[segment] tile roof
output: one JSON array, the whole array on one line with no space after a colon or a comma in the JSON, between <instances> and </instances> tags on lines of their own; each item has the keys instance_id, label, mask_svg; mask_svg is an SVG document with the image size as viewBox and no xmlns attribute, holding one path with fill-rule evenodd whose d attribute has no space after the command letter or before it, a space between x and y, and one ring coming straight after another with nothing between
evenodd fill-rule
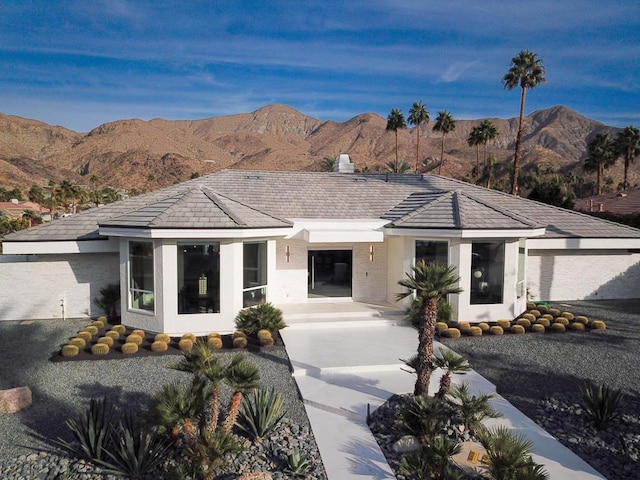
<instances>
[{"instance_id":1,"label":"tile roof","mask_svg":"<svg viewBox=\"0 0 640 480\"><path fill-rule=\"evenodd\" d=\"M622 192L599 195L576 201L575 210L587 212L596 212L601 211L618 214L629 214L640 213L640 188L634 188Z\"/></svg>"},{"instance_id":2,"label":"tile roof","mask_svg":"<svg viewBox=\"0 0 640 480\"><path fill-rule=\"evenodd\" d=\"M7 235L3 241L47 241L103 238L98 233L98 225L144 228L244 228L288 226L293 219L388 219L398 226L420 228L516 229L546 227L545 238L640 238L640 230L579 213L540 203L459 181L434 175L390 174L350 174L307 172L275 172L232 170L223 170L210 175L94 209L33 228Z\"/></svg>"}]
</instances>

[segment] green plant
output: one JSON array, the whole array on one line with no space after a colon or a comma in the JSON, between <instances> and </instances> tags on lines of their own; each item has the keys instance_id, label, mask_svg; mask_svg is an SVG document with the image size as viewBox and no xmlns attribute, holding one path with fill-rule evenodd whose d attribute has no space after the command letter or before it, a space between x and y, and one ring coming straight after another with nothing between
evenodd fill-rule
<instances>
[{"instance_id":1,"label":"green plant","mask_svg":"<svg viewBox=\"0 0 640 480\"><path fill-rule=\"evenodd\" d=\"M247 338L245 337L237 337L233 339L233 347L236 348L245 348L248 344Z\"/></svg>"},{"instance_id":2,"label":"green plant","mask_svg":"<svg viewBox=\"0 0 640 480\"><path fill-rule=\"evenodd\" d=\"M132 342L128 342L124 344L123 344L121 348L122 353L127 354L134 354L138 352L138 344Z\"/></svg>"},{"instance_id":3,"label":"green plant","mask_svg":"<svg viewBox=\"0 0 640 480\"><path fill-rule=\"evenodd\" d=\"M154 342L159 341L169 344L171 341L171 337L168 335L164 333L159 333L154 336Z\"/></svg>"},{"instance_id":4,"label":"green plant","mask_svg":"<svg viewBox=\"0 0 640 480\"><path fill-rule=\"evenodd\" d=\"M97 335L98 331L99 331L98 327L97 327L93 325L88 325L84 327L84 330L88 332L93 336Z\"/></svg>"},{"instance_id":5,"label":"green plant","mask_svg":"<svg viewBox=\"0 0 640 480\"><path fill-rule=\"evenodd\" d=\"M516 322L516 324L521 326L527 329L531 327L532 321L529 319L524 317L519 319Z\"/></svg>"},{"instance_id":6,"label":"green plant","mask_svg":"<svg viewBox=\"0 0 640 480\"><path fill-rule=\"evenodd\" d=\"M190 340L195 344L197 341L197 337L192 333L186 333L181 336L181 339L186 339Z\"/></svg>"},{"instance_id":7,"label":"green plant","mask_svg":"<svg viewBox=\"0 0 640 480\"><path fill-rule=\"evenodd\" d=\"M569 321L567 318L559 316L555 318L554 323L556 323L564 325L565 327L569 325Z\"/></svg>"},{"instance_id":8,"label":"green plant","mask_svg":"<svg viewBox=\"0 0 640 480\"><path fill-rule=\"evenodd\" d=\"M511 329L510 327L510 332L514 334L524 334L525 332L525 327L519 324L515 324L517 325L512 325Z\"/></svg>"},{"instance_id":9,"label":"green plant","mask_svg":"<svg viewBox=\"0 0 640 480\"><path fill-rule=\"evenodd\" d=\"M459 386L455 387L450 390L450 395L452 398L452 404L461 420L465 430L469 430L476 433L480 428L482 421L488 418L499 418L503 416L490 405L490 401L497 396L493 393L480 393L477 395L471 395L468 382L462 382Z\"/></svg>"},{"instance_id":10,"label":"green plant","mask_svg":"<svg viewBox=\"0 0 640 480\"><path fill-rule=\"evenodd\" d=\"M109 353L110 349L109 345L102 343L97 343L91 346L91 353L94 355L106 355Z\"/></svg>"},{"instance_id":11,"label":"green plant","mask_svg":"<svg viewBox=\"0 0 640 480\"><path fill-rule=\"evenodd\" d=\"M575 319L575 321L581 323L585 325L588 325L589 323L589 319L585 316L576 316Z\"/></svg>"},{"instance_id":12,"label":"green plant","mask_svg":"<svg viewBox=\"0 0 640 480\"><path fill-rule=\"evenodd\" d=\"M71 344L67 344L62 347L61 351L61 355L64 357L73 357L78 355L79 353L79 349L77 345Z\"/></svg>"},{"instance_id":13,"label":"green plant","mask_svg":"<svg viewBox=\"0 0 640 480\"><path fill-rule=\"evenodd\" d=\"M140 346L143 342L143 337L138 334L134 333L133 333L129 335L128 335L125 340L126 343L134 343L138 346Z\"/></svg>"},{"instance_id":14,"label":"green plant","mask_svg":"<svg viewBox=\"0 0 640 480\"><path fill-rule=\"evenodd\" d=\"M561 312L559 309L553 308L549 308L548 313L554 316L554 317L558 317L561 316Z\"/></svg>"},{"instance_id":15,"label":"green plant","mask_svg":"<svg viewBox=\"0 0 640 480\"><path fill-rule=\"evenodd\" d=\"M595 320L591 323L590 327L595 330L602 330L606 329L606 325L604 321L599 320Z\"/></svg>"},{"instance_id":16,"label":"green plant","mask_svg":"<svg viewBox=\"0 0 640 480\"><path fill-rule=\"evenodd\" d=\"M503 327L496 325L497 326L492 326L489 331L492 335L503 335L504 331Z\"/></svg>"},{"instance_id":17,"label":"green plant","mask_svg":"<svg viewBox=\"0 0 640 480\"><path fill-rule=\"evenodd\" d=\"M208 334L208 338L221 338L221 335L219 333L215 332L212 332Z\"/></svg>"},{"instance_id":18,"label":"green plant","mask_svg":"<svg viewBox=\"0 0 640 480\"><path fill-rule=\"evenodd\" d=\"M573 313L569 312L562 312L560 316L561 316L568 319L569 321L573 321L574 319L575 318Z\"/></svg>"},{"instance_id":19,"label":"green plant","mask_svg":"<svg viewBox=\"0 0 640 480\"><path fill-rule=\"evenodd\" d=\"M550 330L555 333L562 333L566 331L566 327L561 323L554 323L550 325Z\"/></svg>"},{"instance_id":20,"label":"green plant","mask_svg":"<svg viewBox=\"0 0 640 480\"><path fill-rule=\"evenodd\" d=\"M77 337L82 339L86 341L84 342L89 342L92 338L93 336L94 335L89 332L85 330L80 330L82 331L77 332Z\"/></svg>"},{"instance_id":21,"label":"green plant","mask_svg":"<svg viewBox=\"0 0 640 480\"><path fill-rule=\"evenodd\" d=\"M175 438L181 426L185 420L194 419L199 419L210 399L210 392L205 379L198 379L186 388L178 383L164 385L151 399L145 418L150 424L158 427L161 432L170 432Z\"/></svg>"},{"instance_id":22,"label":"green plant","mask_svg":"<svg viewBox=\"0 0 640 480\"><path fill-rule=\"evenodd\" d=\"M623 395L621 391L611 388L604 384L598 386L591 384L586 384L581 387L582 396L585 403L587 412L592 418L596 427L601 430L605 429L610 421L616 418L619 414L617 410L620 401Z\"/></svg>"},{"instance_id":23,"label":"green plant","mask_svg":"<svg viewBox=\"0 0 640 480\"><path fill-rule=\"evenodd\" d=\"M151 350L154 352L164 352L168 350L168 346L167 343L160 341L154 341L151 345Z\"/></svg>"},{"instance_id":24,"label":"green plant","mask_svg":"<svg viewBox=\"0 0 640 480\"><path fill-rule=\"evenodd\" d=\"M99 330L104 328L106 323L106 318L104 322L100 320L93 321L90 325L97 327Z\"/></svg>"},{"instance_id":25,"label":"green plant","mask_svg":"<svg viewBox=\"0 0 640 480\"><path fill-rule=\"evenodd\" d=\"M477 326L483 331L481 332L486 332L490 330L490 327L488 323L484 322L480 322Z\"/></svg>"},{"instance_id":26,"label":"green plant","mask_svg":"<svg viewBox=\"0 0 640 480\"><path fill-rule=\"evenodd\" d=\"M538 317L540 317L542 315L540 311L534 308L535 309L529 309L529 312L527 312L537 318Z\"/></svg>"},{"instance_id":27,"label":"green plant","mask_svg":"<svg viewBox=\"0 0 640 480\"><path fill-rule=\"evenodd\" d=\"M263 329L271 331L279 330L288 326L284 323L281 310L275 307L270 303L259 303L261 304L241 310L236 317L235 322L236 328L250 335L255 335L258 331Z\"/></svg>"},{"instance_id":28,"label":"green plant","mask_svg":"<svg viewBox=\"0 0 640 480\"><path fill-rule=\"evenodd\" d=\"M550 326L550 322L548 318L540 317L539 319L538 317L536 324L538 324L544 326L545 328Z\"/></svg>"},{"instance_id":29,"label":"green plant","mask_svg":"<svg viewBox=\"0 0 640 480\"><path fill-rule=\"evenodd\" d=\"M275 342L273 338L270 336L268 337L263 337L259 339L260 346L267 347L273 346Z\"/></svg>"},{"instance_id":30,"label":"green plant","mask_svg":"<svg viewBox=\"0 0 640 480\"><path fill-rule=\"evenodd\" d=\"M508 329L510 328L512 323L511 322L510 320L502 319L496 321L496 325L500 327L504 330L504 329Z\"/></svg>"},{"instance_id":31,"label":"green plant","mask_svg":"<svg viewBox=\"0 0 640 480\"><path fill-rule=\"evenodd\" d=\"M584 331L586 327L585 326L583 323L578 322L574 322L570 324L570 328L575 331Z\"/></svg>"},{"instance_id":32,"label":"green plant","mask_svg":"<svg viewBox=\"0 0 640 480\"><path fill-rule=\"evenodd\" d=\"M549 322L552 322L554 319L553 315L546 313L542 315L541 318L544 318L549 320Z\"/></svg>"},{"instance_id":33,"label":"green plant","mask_svg":"<svg viewBox=\"0 0 640 480\"><path fill-rule=\"evenodd\" d=\"M471 370L471 366L466 357L460 355L449 349L441 348L434 356L432 360L433 366L437 368L441 368L444 372L440 379L440 388L436 395L436 398L443 399L449 391L451 383L451 374L464 374Z\"/></svg>"},{"instance_id":34,"label":"green plant","mask_svg":"<svg viewBox=\"0 0 640 480\"><path fill-rule=\"evenodd\" d=\"M531 323L535 321L536 317L536 316L530 313L524 313L521 317L521 319L525 319Z\"/></svg>"},{"instance_id":35,"label":"green plant","mask_svg":"<svg viewBox=\"0 0 640 480\"><path fill-rule=\"evenodd\" d=\"M120 284L109 284L99 290L100 297L94 298L94 303L104 311L107 316L113 320L117 317L117 306L120 300Z\"/></svg>"},{"instance_id":36,"label":"green plant","mask_svg":"<svg viewBox=\"0 0 640 480\"><path fill-rule=\"evenodd\" d=\"M144 339L145 335L145 331L141 329L133 329L131 332L131 334L140 336L140 337Z\"/></svg>"},{"instance_id":37,"label":"green plant","mask_svg":"<svg viewBox=\"0 0 640 480\"><path fill-rule=\"evenodd\" d=\"M236 331L232 333L232 339L234 340L237 338L246 338L247 334L243 331Z\"/></svg>"},{"instance_id":38,"label":"green plant","mask_svg":"<svg viewBox=\"0 0 640 480\"><path fill-rule=\"evenodd\" d=\"M110 330L110 331L105 332L105 336L110 338L114 340L116 340L120 338L120 333L114 330Z\"/></svg>"},{"instance_id":39,"label":"green plant","mask_svg":"<svg viewBox=\"0 0 640 480\"><path fill-rule=\"evenodd\" d=\"M107 321L107 317L105 316L101 316L97 318L96 321L101 322L104 324L102 325L106 325Z\"/></svg>"},{"instance_id":40,"label":"green plant","mask_svg":"<svg viewBox=\"0 0 640 480\"><path fill-rule=\"evenodd\" d=\"M482 336L483 332L482 328L478 326L473 326L471 327L465 331L465 334L473 337Z\"/></svg>"},{"instance_id":41,"label":"green plant","mask_svg":"<svg viewBox=\"0 0 640 480\"><path fill-rule=\"evenodd\" d=\"M410 404L403 413L400 422L402 429L408 434L416 436L423 445L427 444L441 432L445 426L452 413L450 407L445 403L434 397L422 395L412 397Z\"/></svg>"},{"instance_id":42,"label":"green plant","mask_svg":"<svg viewBox=\"0 0 640 480\"><path fill-rule=\"evenodd\" d=\"M467 321L458 321L456 327L461 331L469 329L471 326L469 322Z\"/></svg>"},{"instance_id":43,"label":"green plant","mask_svg":"<svg viewBox=\"0 0 640 480\"><path fill-rule=\"evenodd\" d=\"M217 350L221 349L223 345L223 340L219 337L209 337L207 341L207 343L212 349Z\"/></svg>"},{"instance_id":44,"label":"green plant","mask_svg":"<svg viewBox=\"0 0 640 480\"><path fill-rule=\"evenodd\" d=\"M441 335L448 338L452 338L455 339L460 338L461 334L460 330L456 328L448 328L447 330L443 331Z\"/></svg>"},{"instance_id":45,"label":"green plant","mask_svg":"<svg viewBox=\"0 0 640 480\"><path fill-rule=\"evenodd\" d=\"M194 347L194 343L191 339L187 338L182 338L178 343L178 348L182 351L191 351Z\"/></svg>"},{"instance_id":46,"label":"green plant","mask_svg":"<svg viewBox=\"0 0 640 480\"><path fill-rule=\"evenodd\" d=\"M546 330L545 326L542 324L538 323L531 325L531 331L534 333L544 333Z\"/></svg>"},{"instance_id":47,"label":"green plant","mask_svg":"<svg viewBox=\"0 0 640 480\"><path fill-rule=\"evenodd\" d=\"M100 337L97 341L97 343L102 344L109 345L107 346L112 347L114 343L114 342L113 338L106 336L102 337Z\"/></svg>"},{"instance_id":48,"label":"green plant","mask_svg":"<svg viewBox=\"0 0 640 480\"><path fill-rule=\"evenodd\" d=\"M238 423L240 429L247 433L252 440L260 439L264 437L274 429L284 416L286 412L283 408L284 403L281 395L272 387L268 390L262 388L254 391L250 397L244 397Z\"/></svg>"},{"instance_id":49,"label":"green plant","mask_svg":"<svg viewBox=\"0 0 640 480\"><path fill-rule=\"evenodd\" d=\"M79 348L77 349L82 349L86 347L86 342L84 338L79 337L75 337L71 339L70 339L68 343L68 345L74 345Z\"/></svg>"},{"instance_id":50,"label":"green plant","mask_svg":"<svg viewBox=\"0 0 640 480\"><path fill-rule=\"evenodd\" d=\"M536 309L542 313L543 315L549 313L549 309L546 305L542 304L537 304L536 307Z\"/></svg>"},{"instance_id":51,"label":"green plant","mask_svg":"<svg viewBox=\"0 0 640 480\"><path fill-rule=\"evenodd\" d=\"M111 330L116 332L120 335L123 335L126 331L126 327L123 325L114 325L111 329Z\"/></svg>"},{"instance_id":52,"label":"green plant","mask_svg":"<svg viewBox=\"0 0 640 480\"><path fill-rule=\"evenodd\" d=\"M313 462L306 454L302 454L296 447L289 454L286 459L286 466L284 469L285 474L294 478L305 478L307 474L313 467Z\"/></svg>"}]
</instances>

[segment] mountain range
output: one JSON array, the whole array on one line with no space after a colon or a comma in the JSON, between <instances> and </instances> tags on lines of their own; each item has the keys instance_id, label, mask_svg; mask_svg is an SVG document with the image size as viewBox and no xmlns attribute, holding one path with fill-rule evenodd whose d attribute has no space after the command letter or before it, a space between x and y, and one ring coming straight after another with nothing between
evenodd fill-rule
<instances>
[{"instance_id":1,"label":"mountain range","mask_svg":"<svg viewBox=\"0 0 640 480\"><path fill-rule=\"evenodd\" d=\"M91 177L96 187L151 190L226 168L320 171L325 157L347 152L357 169L384 170L386 163L395 159L395 132L385 130L386 119L374 113L363 113L344 122L326 121L310 117L288 106L275 104L263 107L253 112L196 120L121 120L101 125L85 134L35 120L0 114L0 186L27 190L32 185L46 185L51 179L57 183L65 179L79 185L88 185ZM588 176L581 171L587 144L596 133L607 132L615 135L618 130L590 119L566 107L557 106L534 112L526 116L523 166L530 169L535 165L549 167L557 172ZM483 119L456 121L456 130L446 136L443 175L459 178L468 177L477 160L476 149L466 143L470 130ZM499 137L488 144L488 152L500 162L507 162L512 158L518 123L517 118L506 119L490 118L499 131ZM430 171L440 158L441 134L432 130L433 121L421 127L419 167L421 171ZM398 130L398 157L414 167L416 163L416 128ZM618 180L622 174L622 167L617 165L606 173ZM632 172L631 183L638 181L637 174Z\"/></svg>"}]
</instances>

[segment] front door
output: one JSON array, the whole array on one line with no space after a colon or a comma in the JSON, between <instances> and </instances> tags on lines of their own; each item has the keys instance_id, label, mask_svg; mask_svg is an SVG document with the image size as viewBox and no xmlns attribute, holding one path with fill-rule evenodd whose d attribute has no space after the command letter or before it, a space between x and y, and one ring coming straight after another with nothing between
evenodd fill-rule
<instances>
[{"instance_id":1,"label":"front door","mask_svg":"<svg viewBox=\"0 0 640 480\"><path fill-rule=\"evenodd\" d=\"M308 294L309 298L327 297L352 297L352 250L308 250Z\"/></svg>"}]
</instances>

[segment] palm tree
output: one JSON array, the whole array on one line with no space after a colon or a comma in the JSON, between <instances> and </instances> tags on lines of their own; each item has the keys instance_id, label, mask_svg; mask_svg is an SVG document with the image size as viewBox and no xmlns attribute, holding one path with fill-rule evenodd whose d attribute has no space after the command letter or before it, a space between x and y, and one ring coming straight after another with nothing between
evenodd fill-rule
<instances>
[{"instance_id":1,"label":"palm tree","mask_svg":"<svg viewBox=\"0 0 640 480\"><path fill-rule=\"evenodd\" d=\"M467 142L470 147L476 146L476 173L479 174L479 147L482 142L482 134L480 126L474 126L471 130L467 139Z\"/></svg>"},{"instance_id":2,"label":"palm tree","mask_svg":"<svg viewBox=\"0 0 640 480\"><path fill-rule=\"evenodd\" d=\"M323 159L322 166L322 170L325 171L329 172L333 172L338 164L338 157L334 155L335 156L325 156Z\"/></svg>"},{"instance_id":3,"label":"palm tree","mask_svg":"<svg viewBox=\"0 0 640 480\"><path fill-rule=\"evenodd\" d=\"M628 187L628 170L629 166L640 153L640 131L636 128L632 126L627 126L623 131L618 133L615 143L618 157L624 157L624 167L623 188L625 191Z\"/></svg>"},{"instance_id":4,"label":"palm tree","mask_svg":"<svg viewBox=\"0 0 640 480\"><path fill-rule=\"evenodd\" d=\"M399 163L398 158L398 129L402 129L406 128L406 124L404 116L399 109L394 108L390 113L387 118L386 131L394 131L395 135L395 160L397 165Z\"/></svg>"},{"instance_id":5,"label":"palm tree","mask_svg":"<svg viewBox=\"0 0 640 480\"><path fill-rule=\"evenodd\" d=\"M223 430L229 433L235 424L240 410L243 394L256 389L260 379L259 369L249 362L240 354L234 356L226 367L224 379L234 390L234 392L230 399L226 418L223 425Z\"/></svg>"},{"instance_id":6,"label":"palm tree","mask_svg":"<svg viewBox=\"0 0 640 480\"><path fill-rule=\"evenodd\" d=\"M385 164L387 172L403 174L408 172L411 170L411 166L407 162L403 161L399 162L390 161Z\"/></svg>"},{"instance_id":7,"label":"palm tree","mask_svg":"<svg viewBox=\"0 0 640 480\"><path fill-rule=\"evenodd\" d=\"M433 363L434 367L443 369L444 372L440 380L440 387L435 398L444 399L450 388L451 382L451 374L463 374L471 370L471 366L466 357L457 354L451 350L447 349L441 349L433 358Z\"/></svg>"},{"instance_id":8,"label":"palm tree","mask_svg":"<svg viewBox=\"0 0 640 480\"><path fill-rule=\"evenodd\" d=\"M429 381L433 368L431 361L433 354L433 345L438 309L437 304L438 298L443 298L450 294L457 294L463 290L457 286L460 279L456 274L454 266L432 263L428 264L420 260L412 269L413 273L406 273L406 278L397 283L408 290L396 295L396 299L400 300L415 294L422 299L422 310L418 327L419 333L418 358L416 364L416 371L417 377L414 390L414 395L428 394Z\"/></svg>"},{"instance_id":9,"label":"palm tree","mask_svg":"<svg viewBox=\"0 0 640 480\"><path fill-rule=\"evenodd\" d=\"M448 111L440 111L437 117L434 126L432 130L442 132L441 155L441 159L440 164L438 168L438 175L442 174L441 173L441 169L444 163L444 158L445 136L456 129L456 123L454 119Z\"/></svg>"},{"instance_id":10,"label":"palm tree","mask_svg":"<svg viewBox=\"0 0 640 480\"><path fill-rule=\"evenodd\" d=\"M483 159L485 166L487 161L487 145L488 141L493 140L499 136L499 133L496 126L491 120L485 119L480 124L479 126L481 141L482 145L483 143L484 151Z\"/></svg>"},{"instance_id":11,"label":"palm tree","mask_svg":"<svg viewBox=\"0 0 640 480\"><path fill-rule=\"evenodd\" d=\"M483 393L481 392L477 395L471 395L468 382L462 382L460 385L451 389L450 394L452 398L451 404L455 406L458 415L463 423L464 431L476 432L481 430L483 420L490 418L499 418L503 415L491 406L490 401L496 397L496 393Z\"/></svg>"},{"instance_id":12,"label":"palm tree","mask_svg":"<svg viewBox=\"0 0 640 480\"><path fill-rule=\"evenodd\" d=\"M535 88L538 84L546 82L545 71L542 61L536 54L527 50L521 50L519 54L512 58L512 63L508 71L503 78L504 89L511 90L519 85L521 88L521 92L519 122L515 148L513 173L512 176L512 189L511 194L518 195L518 174L523 136L523 128L525 100L527 89L531 88Z\"/></svg>"},{"instance_id":13,"label":"palm tree","mask_svg":"<svg viewBox=\"0 0 640 480\"><path fill-rule=\"evenodd\" d=\"M411 125L415 125L416 127L417 144L416 149L416 154L415 173L418 173L419 163L419 156L420 134L420 126L423 124L428 124L430 117L429 113L422 101L417 101L419 102L414 102L409 112L408 121Z\"/></svg>"},{"instance_id":14,"label":"palm tree","mask_svg":"<svg viewBox=\"0 0 640 480\"><path fill-rule=\"evenodd\" d=\"M602 178L604 171L614 164L616 160L616 149L614 141L610 138L608 134L598 133L588 145L588 156L584 161L583 169L588 172L596 172L597 178L597 195L602 195Z\"/></svg>"}]
</instances>

